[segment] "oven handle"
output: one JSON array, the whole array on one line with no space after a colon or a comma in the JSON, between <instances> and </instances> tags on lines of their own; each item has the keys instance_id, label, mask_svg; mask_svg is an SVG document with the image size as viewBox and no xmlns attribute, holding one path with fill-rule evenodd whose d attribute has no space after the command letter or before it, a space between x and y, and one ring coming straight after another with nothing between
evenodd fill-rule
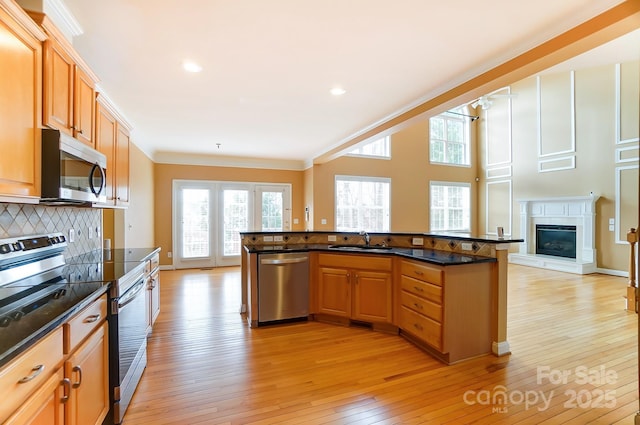
<instances>
[{"instance_id":1,"label":"oven handle","mask_svg":"<svg viewBox=\"0 0 640 425\"><path fill-rule=\"evenodd\" d=\"M121 309L134 300L139 293L144 289L145 280L143 278L125 293L123 297L118 300L118 306L117 304L118 309Z\"/></svg>"},{"instance_id":2,"label":"oven handle","mask_svg":"<svg viewBox=\"0 0 640 425\"><path fill-rule=\"evenodd\" d=\"M89 181L90 185L90 188L92 192L95 196L99 196L105 187L106 176L104 171L97 161L92 168L90 173L90 177ZM96 169L99 170L101 179L100 186L101 187L97 190L93 183L93 177L95 173Z\"/></svg>"}]
</instances>

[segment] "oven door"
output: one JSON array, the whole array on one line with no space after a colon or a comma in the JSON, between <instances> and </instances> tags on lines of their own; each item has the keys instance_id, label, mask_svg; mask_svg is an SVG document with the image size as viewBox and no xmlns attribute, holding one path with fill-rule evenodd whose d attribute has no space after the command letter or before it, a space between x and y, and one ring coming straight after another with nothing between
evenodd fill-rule
<instances>
[{"instance_id":1,"label":"oven door","mask_svg":"<svg viewBox=\"0 0 640 425\"><path fill-rule=\"evenodd\" d=\"M112 337L112 367L117 374L113 376L114 382L113 398L114 404L114 423L120 423L129 404L146 365L146 327L145 280L142 274L134 285L118 298L113 299L113 308L117 313L112 316L116 333Z\"/></svg>"}]
</instances>

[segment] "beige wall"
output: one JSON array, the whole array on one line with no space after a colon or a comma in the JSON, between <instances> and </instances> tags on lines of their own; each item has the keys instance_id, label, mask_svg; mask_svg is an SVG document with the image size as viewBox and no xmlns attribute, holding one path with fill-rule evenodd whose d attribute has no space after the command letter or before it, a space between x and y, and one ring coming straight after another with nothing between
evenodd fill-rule
<instances>
[{"instance_id":1,"label":"beige wall","mask_svg":"<svg viewBox=\"0 0 640 425\"><path fill-rule=\"evenodd\" d=\"M391 178L391 209L390 232L429 232L429 181L463 182L471 184L472 192L472 205L476 205L475 191L477 170L477 163L472 163L471 167L460 167L433 165L429 164L428 137L428 121L424 119L403 130L391 135L391 159L375 159L344 156L320 165L315 165L313 171L314 231L335 230L335 207L334 196L336 175L382 177ZM476 157L475 145L471 152L472 158ZM472 218L472 231L478 225ZM321 224L321 219L326 219L328 224ZM472 216L476 215L475 207Z\"/></svg>"},{"instance_id":2,"label":"beige wall","mask_svg":"<svg viewBox=\"0 0 640 425\"><path fill-rule=\"evenodd\" d=\"M124 228L127 247L145 247L156 246L154 231L154 210L155 202L154 191L150 189L154 183L154 163L138 148L132 143L130 151L130 206L125 210L124 221Z\"/></svg>"},{"instance_id":3,"label":"beige wall","mask_svg":"<svg viewBox=\"0 0 640 425\"><path fill-rule=\"evenodd\" d=\"M481 114L479 138L482 152L503 151L509 148L513 155L510 163L487 166L488 156L483 156L479 196L480 230L485 233L493 230L492 217L511 217L513 226L509 233L517 237L521 235L518 199L554 197L586 196L591 192L600 196L596 206L596 234L597 264L599 268L621 271L627 271L629 260L629 246L625 243L616 243L616 233L609 231L609 218L616 218L616 203L620 211L619 239L625 240L629 227L637 227L638 201L638 100L640 95L637 82L640 78L638 62L621 65L621 84L626 91L619 106L620 114L616 114L616 64L575 71L575 151L539 157L538 132L542 135L542 154L571 150L571 134L569 124L571 120L570 70L542 76L540 88L542 102L538 105L537 82L535 76L511 84L511 92L518 94L511 102L511 114L501 114L499 110L510 107L507 101L497 105L497 110L477 111ZM542 167L570 165L566 157L575 157L575 168L554 171L538 172L539 160L557 159L558 161ZM487 171L506 166L511 167L512 175L490 179L485 178ZM492 128L511 124L512 143L499 136ZM616 143L616 124L618 120L628 139L636 139L627 143ZM635 157L634 161L616 162L618 148L630 148L629 158ZM620 190L616 191L616 175L619 171L622 175ZM490 202L492 193L501 202ZM509 189L512 201L510 205L506 201ZM540 127L537 120L538 111L542 117ZM550 115L564 118L559 121ZM637 168L618 170L629 166Z\"/></svg>"},{"instance_id":4,"label":"beige wall","mask_svg":"<svg viewBox=\"0 0 640 425\"><path fill-rule=\"evenodd\" d=\"M196 180L242 182L271 183L282 183L291 184L292 208L292 219L298 218L299 224L292 224L292 231L305 230L304 219L304 171L297 171L237 168L233 167L201 166L166 164L155 163L154 168L154 178L153 182L155 201L154 215L155 245L161 247L161 265L171 264L172 260L167 257L167 253L173 251L172 230L172 192L173 180Z\"/></svg>"}]
</instances>

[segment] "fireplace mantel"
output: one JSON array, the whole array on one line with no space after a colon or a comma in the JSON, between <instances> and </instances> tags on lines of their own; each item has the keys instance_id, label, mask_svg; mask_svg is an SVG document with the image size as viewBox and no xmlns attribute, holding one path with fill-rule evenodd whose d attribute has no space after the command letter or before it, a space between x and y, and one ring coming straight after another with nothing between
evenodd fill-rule
<instances>
[{"instance_id":1,"label":"fireplace mantel","mask_svg":"<svg viewBox=\"0 0 640 425\"><path fill-rule=\"evenodd\" d=\"M520 207L520 236L525 242L521 244L519 252L509 254L509 261L513 263L580 274L586 274L595 272L597 268L596 259L595 236L595 209L598 196L592 195L588 196L563 197L528 199L518 200ZM540 224L561 225L576 225L576 259L572 259L535 254L536 235L535 226Z\"/></svg>"}]
</instances>

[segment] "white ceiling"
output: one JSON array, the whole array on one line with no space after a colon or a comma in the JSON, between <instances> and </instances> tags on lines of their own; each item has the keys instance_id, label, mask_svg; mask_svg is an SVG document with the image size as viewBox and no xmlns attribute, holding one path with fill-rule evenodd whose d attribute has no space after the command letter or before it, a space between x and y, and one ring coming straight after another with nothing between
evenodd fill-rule
<instances>
[{"instance_id":1,"label":"white ceiling","mask_svg":"<svg viewBox=\"0 0 640 425\"><path fill-rule=\"evenodd\" d=\"M233 161L230 157L254 158L255 164L284 159L290 169L298 167L348 140L351 136L511 58L621 2L617 0L550 0L524 1L502 0L458 0L454 1L412 0L164 0L152 2L139 0L63 0L84 31L72 41L77 50L101 80L100 86L133 126L132 141L154 160L178 159L193 153L194 157ZM196 60L204 69L198 74L186 74L180 66L185 59ZM341 86L348 92L339 98L328 94L333 86Z\"/></svg>"}]
</instances>

